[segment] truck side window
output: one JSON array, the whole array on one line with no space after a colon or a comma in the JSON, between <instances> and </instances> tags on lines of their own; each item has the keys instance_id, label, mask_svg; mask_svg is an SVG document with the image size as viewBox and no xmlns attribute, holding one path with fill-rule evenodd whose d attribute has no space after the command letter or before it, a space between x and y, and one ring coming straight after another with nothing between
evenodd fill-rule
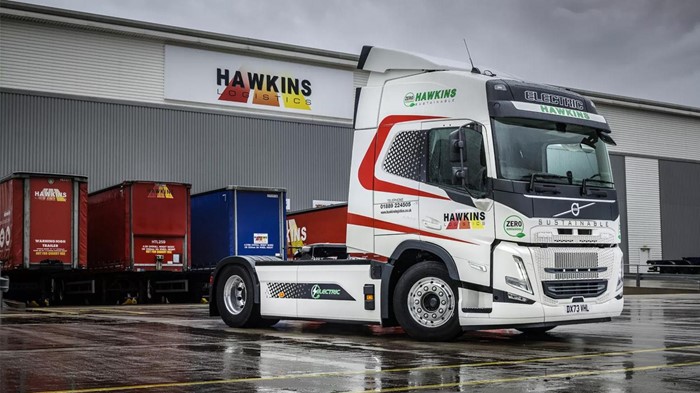
<instances>
[{"instance_id":1,"label":"truck side window","mask_svg":"<svg viewBox=\"0 0 700 393\"><path fill-rule=\"evenodd\" d=\"M466 145L465 148L465 165L468 169L466 182L467 184L467 189L478 194L482 193L486 190L485 180L486 182L486 159L485 150L482 133L474 128L466 127L465 132Z\"/></svg>"},{"instance_id":2,"label":"truck side window","mask_svg":"<svg viewBox=\"0 0 700 393\"><path fill-rule=\"evenodd\" d=\"M456 130L455 128L442 128L440 129L434 129L429 131L428 140L427 179L427 183L434 184L442 187L461 188L461 180L454 176L455 171L460 169L459 155L452 154L452 145L450 142L450 134Z\"/></svg>"},{"instance_id":3,"label":"truck side window","mask_svg":"<svg viewBox=\"0 0 700 393\"><path fill-rule=\"evenodd\" d=\"M454 148L451 139L451 134L457 131L457 128L443 128L430 130L428 136L427 179L428 183L444 187L459 189L463 190L462 179L456 175L461 169L459 151ZM464 165L467 169L465 181L467 190L476 194L481 194L485 187L484 182L486 175L486 160L482 134L474 128L466 127L464 131L465 145L463 156Z\"/></svg>"}]
</instances>

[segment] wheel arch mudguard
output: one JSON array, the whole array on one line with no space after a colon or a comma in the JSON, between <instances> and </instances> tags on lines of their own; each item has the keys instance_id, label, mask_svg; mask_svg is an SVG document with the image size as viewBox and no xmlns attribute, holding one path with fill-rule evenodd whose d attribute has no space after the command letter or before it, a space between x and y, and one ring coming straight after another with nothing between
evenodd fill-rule
<instances>
[{"instance_id":1,"label":"wheel arch mudguard","mask_svg":"<svg viewBox=\"0 0 700 393\"><path fill-rule=\"evenodd\" d=\"M231 266L242 266L250 275L254 284L253 293L254 291L254 302L258 305L260 302L260 285L255 268L256 262L267 261L280 261L281 259L277 257L265 256L228 256L218 262L212 274L213 279L210 289L210 297L209 310L210 316L219 316L218 301L216 296L219 277L224 268Z\"/></svg>"},{"instance_id":2,"label":"wheel arch mudguard","mask_svg":"<svg viewBox=\"0 0 700 393\"><path fill-rule=\"evenodd\" d=\"M432 243L416 240L406 240L399 244L389 258L388 262L393 265L400 257L405 252L411 250L423 251L431 253L439 257L446 266L450 278L459 282L460 279L457 267L453 257L441 246Z\"/></svg>"},{"instance_id":3,"label":"wheel arch mudguard","mask_svg":"<svg viewBox=\"0 0 700 393\"><path fill-rule=\"evenodd\" d=\"M405 252L410 251L422 251L431 253L438 257L445 265L447 269L449 277L457 282L461 282L454 258L442 247L432 243L416 240L407 240L400 243L393 252L387 262L388 266L383 271L382 277L381 316L382 320L391 321L391 312L392 306L390 301L392 293L394 280L392 280L392 276L395 272L394 268L396 263Z\"/></svg>"}]
</instances>

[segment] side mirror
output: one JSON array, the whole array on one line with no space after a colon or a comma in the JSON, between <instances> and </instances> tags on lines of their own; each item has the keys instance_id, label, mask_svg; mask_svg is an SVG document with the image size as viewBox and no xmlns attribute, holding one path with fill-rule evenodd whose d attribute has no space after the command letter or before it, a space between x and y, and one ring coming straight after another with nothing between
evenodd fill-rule
<instances>
[{"instance_id":1,"label":"side mirror","mask_svg":"<svg viewBox=\"0 0 700 393\"><path fill-rule=\"evenodd\" d=\"M452 167L452 184L455 185L461 185L465 186L468 173L468 168L464 167Z\"/></svg>"},{"instance_id":2,"label":"side mirror","mask_svg":"<svg viewBox=\"0 0 700 393\"><path fill-rule=\"evenodd\" d=\"M598 135L601 140L605 143L609 145L615 146L617 145L615 141L607 134L603 132L598 132Z\"/></svg>"},{"instance_id":3,"label":"side mirror","mask_svg":"<svg viewBox=\"0 0 700 393\"><path fill-rule=\"evenodd\" d=\"M595 149L595 144L598 140L598 138L592 135L591 136L585 137L581 140L580 144L583 145L587 146L593 149Z\"/></svg>"},{"instance_id":4,"label":"side mirror","mask_svg":"<svg viewBox=\"0 0 700 393\"><path fill-rule=\"evenodd\" d=\"M465 135L464 128L460 126L460 128L450 133L450 160L452 162L458 162L462 161L466 159L465 140L466 140Z\"/></svg>"}]
</instances>

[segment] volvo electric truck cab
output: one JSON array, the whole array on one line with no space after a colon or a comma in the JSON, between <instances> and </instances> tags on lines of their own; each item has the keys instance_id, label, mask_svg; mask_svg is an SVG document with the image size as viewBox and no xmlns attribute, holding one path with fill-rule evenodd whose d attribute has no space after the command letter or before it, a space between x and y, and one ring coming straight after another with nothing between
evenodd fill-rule
<instances>
[{"instance_id":1,"label":"volvo electric truck cab","mask_svg":"<svg viewBox=\"0 0 700 393\"><path fill-rule=\"evenodd\" d=\"M369 72L368 84L356 92L353 150L349 186L346 244L350 259L285 261L271 258L232 256L221 261L214 273L211 312L233 327L269 325L283 318L341 321L402 326L410 336L423 340L449 340L468 330L512 327L527 333L541 333L559 325L608 321L622 312L623 297L618 205L606 145L613 144L609 126L590 100L569 90L482 74L461 64L388 49L364 47L357 68Z\"/></svg>"}]
</instances>

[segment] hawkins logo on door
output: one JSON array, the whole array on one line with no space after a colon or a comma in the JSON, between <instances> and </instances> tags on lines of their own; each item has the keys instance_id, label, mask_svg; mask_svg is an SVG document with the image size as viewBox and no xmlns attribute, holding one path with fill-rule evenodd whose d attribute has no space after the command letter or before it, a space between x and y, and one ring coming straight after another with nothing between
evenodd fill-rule
<instances>
[{"instance_id":1,"label":"hawkins logo on door","mask_svg":"<svg viewBox=\"0 0 700 393\"><path fill-rule=\"evenodd\" d=\"M45 188L40 191L34 191L34 198L38 200L47 201L66 202L67 197L67 193L66 193L54 188Z\"/></svg>"},{"instance_id":2,"label":"hawkins logo on door","mask_svg":"<svg viewBox=\"0 0 700 393\"><path fill-rule=\"evenodd\" d=\"M282 107L300 110L311 110L311 104L312 85L308 79L302 79L286 76L255 72L239 69L232 72L228 69L217 68L216 73L217 85L221 87L217 89L218 100L265 106Z\"/></svg>"},{"instance_id":3,"label":"hawkins logo on door","mask_svg":"<svg viewBox=\"0 0 700 393\"><path fill-rule=\"evenodd\" d=\"M444 225L446 230L463 229L484 229L484 221L486 217L485 212L457 212L453 213L444 213Z\"/></svg>"}]
</instances>

